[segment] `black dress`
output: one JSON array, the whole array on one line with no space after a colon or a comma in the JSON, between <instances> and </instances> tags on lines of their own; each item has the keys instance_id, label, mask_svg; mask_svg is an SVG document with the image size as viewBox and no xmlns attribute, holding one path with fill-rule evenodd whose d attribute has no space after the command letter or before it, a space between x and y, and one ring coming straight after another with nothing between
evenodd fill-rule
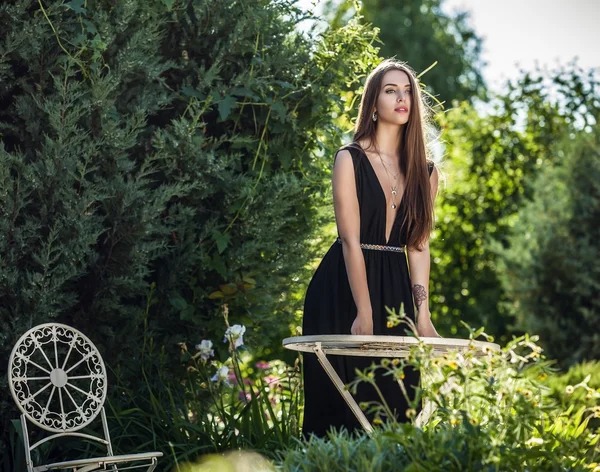
<instances>
[{"instance_id":1,"label":"black dress","mask_svg":"<svg viewBox=\"0 0 600 472\"><path fill-rule=\"evenodd\" d=\"M303 322L303 335L350 334L357 311L348 280L341 244L335 241L324 257L310 282L305 296ZM408 328L404 323L388 329L386 306L399 310L402 304L407 316L415 320L414 307L406 253L396 252L362 249L373 316L373 334L404 336ZM360 242L379 245L402 246L406 244L406 234L402 234L401 227L404 199L400 201L389 241L385 241L386 223L386 197L376 174L367 156L357 142L345 147L352 155L360 214ZM306 438L311 433L322 437L331 426L337 429L344 427L349 431L362 430L360 424L319 363L315 354L305 353L303 375L305 398L303 434ZM408 405L397 382L390 376L384 376L380 368L376 383L399 422L405 422ZM355 379L355 369L364 369L374 362L378 362L378 358L329 355L329 360L345 384ZM379 397L371 385L361 384L355 397L358 403L366 401L378 401ZM404 382L410 397L414 395L413 387L419 385L420 375L419 371L406 369ZM428 162L430 176L433 169L433 162Z\"/></svg>"}]
</instances>

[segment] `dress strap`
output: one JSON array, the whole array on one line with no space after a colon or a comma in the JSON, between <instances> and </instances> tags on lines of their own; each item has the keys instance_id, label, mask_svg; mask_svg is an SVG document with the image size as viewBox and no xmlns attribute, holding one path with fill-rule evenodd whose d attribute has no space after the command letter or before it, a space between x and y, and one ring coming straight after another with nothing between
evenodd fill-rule
<instances>
[{"instance_id":1,"label":"dress strap","mask_svg":"<svg viewBox=\"0 0 600 472\"><path fill-rule=\"evenodd\" d=\"M379 245L363 243L360 243L360 247L364 249L384 251L397 252L401 253L405 251L405 246L393 246ZM337 238L336 243L342 244L341 238Z\"/></svg>"}]
</instances>

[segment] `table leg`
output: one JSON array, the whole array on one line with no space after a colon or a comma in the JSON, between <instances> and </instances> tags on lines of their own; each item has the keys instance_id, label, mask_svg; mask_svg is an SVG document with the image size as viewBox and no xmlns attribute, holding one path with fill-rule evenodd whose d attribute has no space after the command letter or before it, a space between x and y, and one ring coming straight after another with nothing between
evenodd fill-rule
<instances>
[{"instance_id":1,"label":"table leg","mask_svg":"<svg viewBox=\"0 0 600 472\"><path fill-rule=\"evenodd\" d=\"M415 425L422 428L429 420L431 416L435 411L437 407L433 401L429 400L424 403L423 408L415 420ZM444 395L448 393L453 389L456 384L455 380L453 378L449 378L440 388L440 395Z\"/></svg>"},{"instance_id":2,"label":"table leg","mask_svg":"<svg viewBox=\"0 0 600 472\"><path fill-rule=\"evenodd\" d=\"M321 343L317 342L315 346L314 351L320 363L342 396L357 418L366 431L370 434L374 431L372 426L359 406L348 390L346 390L344 384L324 353L321 348Z\"/></svg>"}]
</instances>

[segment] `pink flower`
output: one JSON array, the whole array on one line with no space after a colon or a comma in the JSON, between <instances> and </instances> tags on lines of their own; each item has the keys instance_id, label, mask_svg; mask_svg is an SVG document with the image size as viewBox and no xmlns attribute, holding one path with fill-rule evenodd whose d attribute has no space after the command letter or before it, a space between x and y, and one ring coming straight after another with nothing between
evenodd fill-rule
<instances>
[{"instance_id":1,"label":"pink flower","mask_svg":"<svg viewBox=\"0 0 600 472\"><path fill-rule=\"evenodd\" d=\"M238 394L238 399L243 402L246 403L250 402L252 398L251 394L249 393L245 393L242 391L241 390Z\"/></svg>"},{"instance_id":2,"label":"pink flower","mask_svg":"<svg viewBox=\"0 0 600 472\"><path fill-rule=\"evenodd\" d=\"M271 367L269 363L264 361L260 361L255 364L256 368L265 370L270 368Z\"/></svg>"},{"instance_id":3,"label":"pink flower","mask_svg":"<svg viewBox=\"0 0 600 472\"><path fill-rule=\"evenodd\" d=\"M237 380L235 373L236 372L230 372L228 375L228 380L233 383L236 384L238 383Z\"/></svg>"},{"instance_id":4,"label":"pink flower","mask_svg":"<svg viewBox=\"0 0 600 472\"><path fill-rule=\"evenodd\" d=\"M269 386L273 386L273 387L279 384L280 379L279 378L272 375L269 375L265 377L264 380Z\"/></svg>"}]
</instances>

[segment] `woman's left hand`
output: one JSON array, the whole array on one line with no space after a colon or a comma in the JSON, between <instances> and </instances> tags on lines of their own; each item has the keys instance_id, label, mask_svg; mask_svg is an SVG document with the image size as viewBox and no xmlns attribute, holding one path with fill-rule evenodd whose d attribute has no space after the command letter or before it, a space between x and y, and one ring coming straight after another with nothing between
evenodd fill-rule
<instances>
[{"instance_id":1,"label":"woman's left hand","mask_svg":"<svg viewBox=\"0 0 600 472\"><path fill-rule=\"evenodd\" d=\"M437 332L431 320L431 315L429 310L418 313L417 318L417 329L419 337L441 337Z\"/></svg>"}]
</instances>

